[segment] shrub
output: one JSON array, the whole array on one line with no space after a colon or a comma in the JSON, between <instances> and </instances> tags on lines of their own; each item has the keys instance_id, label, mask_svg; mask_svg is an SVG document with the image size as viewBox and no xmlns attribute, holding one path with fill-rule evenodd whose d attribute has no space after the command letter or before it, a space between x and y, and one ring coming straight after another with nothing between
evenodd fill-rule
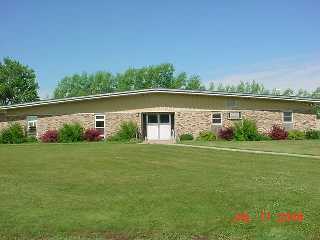
<instances>
[{"instance_id":1,"label":"shrub","mask_svg":"<svg viewBox=\"0 0 320 240\"><path fill-rule=\"evenodd\" d=\"M25 134L24 129L21 124L17 123L14 123L9 126L9 127L2 130L0 136L0 142L6 144L16 144L23 143L25 140Z\"/></svg>"},{"instance_id":2,"label":"shrub","mask_svg":"<svg viewBox=\"0 0 320 240\"><path fill-rule=\"evenodd\" d=\"M58 134L58 141L61 142L75 142L82 141L83 139L83 134L84 130L82 126L78 123L74 123L70 124L64 124L62 128L59 129Z\"/></svg>"},{"instance_id":3,"label":"shrub","mask_svg":"<svg viewBox=\"0 0 320 240\"><path fill-rule=\"evenodd\" d=\"M127 141L129 140L138 138L138 128L137 124L131 121L127 121L129 122L123 122L121 123L119 131L114 135L108 138L109 141Z\"/></svg>"},{"instance_id":4,"label":"shrub","mask_svg":"<svg viewBox=\"0 0 320 240\"><path fill-rule=\"evenodd\" d=\"M227 127L229 128L220 129L219 132L219 136L221 139L228 140L232 140L234 137L234 129L231 127Z\"/></svg>"},{"instance_id":5,"label":"shrub","mask_svg":"<svg viewBox=\"0 0 320 240\"><path fill-rule=\"evenodd\" d=\"M34 136L29 136L24 140L28 143L34 143L38 142L38 139Z\"/></svg>"},{"instance_id":6,"label":"shrub","mask_svg":"<svg viewBox=\"0 0 320 240\"><path fill-rule=\"evenodd\" d=\"M239 141L255 141L260 140L261 137L257 130L256 123L247 119L243 119L243 121L240 121L236 123L235 122L234 138Z\"/></svg>"},{"instance_id":7,"label":"shrub","mask_svg":"<svg viewBox=\"0 0 320 240\"><path fill-rule=\"evenodd\" d=\"M197 140L208 141L212 141L216 140L216 136L213 132L209 131L202 131L201 133L200 131L198 138L197 136Z\"/></svg>"},{"instance_id":8,"label":"shrub","mask_svg":"<svg viewBox=\"0 0 320 240\"><path fill-rule=\"evenodd\" d=\"M57 142L58 140L58 131L56 130L47 130L41 137L41 141L46 143L50 143Z\"/></svg>"},{"instance_id":9,"label":"shrub","mask_svg":"<svg viewBox=\"0 0 320 240\"><path fill-rule=\"evenodd\" d=\"M320 139L320 132L319 130L315 130L311 129L307 131L306 131L305 135L306 139Z\"/></svg>"},{"instance_id":10,"label":"shrub","mask_svg":"<svg viewBox=\"0 0 320 240\"><path fill-rule=\"evenodd\" d=\"M288 133L288 139L293 140L301 140L305 139L305 133L303 131L295 130L290 130Z\"/></svg>"},{"instance_id":11,"label":"shrub","mask_svg":"<svg viewBox=\"0 0 320 240\"><path fill-rule=\"evenodd\" d=\"M264 134L257 133L259 134L257 135L255 141L266 141L271 140L273 139L269 136Z\"/></svg>"},{"instance_id":12,"label":"shrub","mask_svg":"<svg viewBox=\"0 0 320 240\"><path fill-rule=\"evenodd\" d=\"M179 139L180 137L180 141L191 140L195 139L194 138L192 134L190 133L187 133L180 135Z\"/></svg>"},{"instance_id":13,"label":"shrub","mask_svg":"<svg viewBox=\"0 0 320 240\"><path fill-rule=\"evenodd\" d=\"M274 140L284 140L288 138L288 132L283 128L277 125L273 125L273 126L270 132L269 131L269 136Z\"/></svg>"},{"instance_id":14,"label":"shrub","mask_svg":"<svg viewBox=\"0 0 320 240\"><path fill-rule=\"evenodd\" d=\"M101 136L99 131L95 129L87 129L84 134L84 139L87 141L100 141L102 138L102 136Z\"/></svg>"}]
</instances>

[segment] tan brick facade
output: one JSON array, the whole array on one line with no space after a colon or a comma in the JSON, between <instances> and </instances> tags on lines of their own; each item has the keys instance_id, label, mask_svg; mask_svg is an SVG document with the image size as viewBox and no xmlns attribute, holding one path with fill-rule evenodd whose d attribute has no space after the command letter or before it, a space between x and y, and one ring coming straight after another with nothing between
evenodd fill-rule
<instances>
[{"instance_id":1,"label":"tan brick facade","mask_svg":"<svg viewBox=\"0 0 320 240\"><path fill-rule=\"evenodd\" d=\"M124 112L121 112L117 113L106 113L106 125L105 123L106 129L106 137L109 137L113 135L119 130L121 123L127 121L132 121L134 122L138 125L140 133L141 131L141 114L139 113Z\"/></svg>"},{"instance_id":2,"label":"tan brick facade","mask_svg":"<svg viewBox=\"0 0 320 240\"><path fill-rule=\"evenodd\" d=\"M47 130L59 129L63 124L68 123L72 123L76 122L81 124L85 129L92 128L94 128L94 114L92 113L81 113L77 114L74 114L57 116L39 117L38 116L37 125L37 135L40 136Z\"/></svg>"},{"instance_id":3,"label":"tan brick facade","mask_svg":"<svg viewBox=\"0 0 320 240\"><path fill-rule=\"evenodd\" d=\"M207 111L208 112L201 112L195 111L193 112L176 112L175 115L175 132L176 136L180 136L182 134L187 133L191 133L196 136L197 135L198 135L200 131L206 130L210 130L211 128L211 119L212 113Z\"/></svg>"},{"instance_id":4,"label":"tan brick facade","mask_svg":"<svg viewBox=\"0 0 320 240\"><path fill-rule=\"evenodd\" d=\"M174 112L175 126L174 126L176 136L186 133L191 133L196 137L200 131L218 129L212 126L212 111L204 110L171 109L165 109L169 112ZM64 123L79 122L85 129L94 128L95 113L76 113L78 114L73 114L53 116L39 116L37 123L37 135L40 136L47 130L60 128ZM121 122L130 121L136 122L141 133L141 112L147 112L146 109L137 109L126 112L106 112L105 133L107 137L114 135L119 129ZM248 110L244 111L241 111L243 118L251 119L256 121L259 132L266 132L275 124L283 126L282 117L282 112L278 111L259 111ZM292 128L302 130L311 129L320 129L320 120L317 120L315 114L294 113L293 118L294 122ZM233 126L234 121L228 119L228 111L221 111L223 116L223 127ZM26 126L26 120L21 118L16 120L11 118L12 122L18 122L25 126ZM6 122L0 122L0 129L5 127L9 124ZM148 112L156 112L159 108L155 109L148 109Z\"/></svg>"},{"instance_id":5,"label":"tan brick facade","mask_svg":"<svg viewBox=\"0 0 320 240\"><path fill-rule=\"evenodd\" d=\"M176 112L175 117L175 127L177 136L178 136L184 133L191 133L196 136L198 135L200 131L207 130L211 130L214 128L211 122L212 112L205 111L207 112ZM283 113L279 111L258 111L249 110L245 111L241 111L242 117L256 121L257 127L259 132L264 133L268 132L274 124L279 125L283 127L287 127L283 122ZM319 122L314 114L294 113L293 116L293 120L294 122L292 128L300 130L315 129L320 129ZM221 127L229 127L234 125L235 120L228 120L228 111L221 111L223 118ZM219 129L219 127L215 127L215 129Z\"/></svg>"}]
</instances>

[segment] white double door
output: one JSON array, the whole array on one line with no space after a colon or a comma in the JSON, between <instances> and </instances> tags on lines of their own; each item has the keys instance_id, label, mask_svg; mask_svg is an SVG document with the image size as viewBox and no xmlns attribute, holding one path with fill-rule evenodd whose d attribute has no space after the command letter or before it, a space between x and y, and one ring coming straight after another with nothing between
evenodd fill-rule
<instances>
[{"instance_id":1,"label":"white double door","mask_svg":"<svg viewBox=\"0 0 320 240\"><path fill-rule=\"evenodd\" d=\"M167 113L151 113L147 115L146 119L147 123L147 139L150 140L167 140L171 139L171 115Z\"/></svg>"}]
</instances>

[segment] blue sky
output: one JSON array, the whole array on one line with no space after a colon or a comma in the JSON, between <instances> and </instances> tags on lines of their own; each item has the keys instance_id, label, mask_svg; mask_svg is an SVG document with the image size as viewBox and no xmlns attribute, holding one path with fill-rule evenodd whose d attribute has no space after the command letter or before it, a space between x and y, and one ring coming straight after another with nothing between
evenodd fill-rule
<instances>
[{"instance_id":1,"label":"blue sky","mask_svg":"<svg viewBox=\"0 0 320 240\"><path fill-rule=\"evenodd\" d=\"M57 82L66 75L84 72L94 72L98 70L106 70L115 73L128 68L167 62L173 63L178 71L185 71L191 74L199 74L204 82L213 81L227 83L235 83L241 80L256 80L271 88L275 87L284 88L289 87L310 89L320 85L320 19L319 15L320 1L281 1L277 0L261 1L165 1L138 1L97 1L45 1L31 0L27 1L1 0L0 41L0 58L7 56L15 58L36 70L40 87L41 97L51 93Z\"/></svg>"}]
</instances>

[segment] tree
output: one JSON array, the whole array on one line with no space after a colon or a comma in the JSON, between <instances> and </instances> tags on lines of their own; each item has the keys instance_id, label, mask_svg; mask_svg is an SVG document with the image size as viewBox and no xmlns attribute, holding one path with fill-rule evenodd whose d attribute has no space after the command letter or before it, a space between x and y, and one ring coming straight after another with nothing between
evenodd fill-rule
<instances>
[{"instance_id":1,"label":"tree","mask_svg":"<svg viewBox=\"0 0 320 240\"><path fill-rule=\"evenodd\" d=\"M193 75L187 80L186 85L186 87L185 88L189 90L205 90L205 88L202 84L200 78L201 77L197 75Z\"/></svg>"},{"instance_id":2,"label":"tree","mask_svg":"<svg viewBox=\"0 0 320 240\"><path fill-rule=\"evenodd\" d=\"M9 58L4 58L2 63L0 61L0 105L4 105L15 104L34 101L39 99L38 94L38 88L39 88L34 70L25 65L24 65L13 59Z\"/></svg>"},{"instance_id":3,"label":"tree","mask_svg":"<svg viewBox=\"0 0 320 240\"><path fill-rule=\"evenodd\" d=\"M176 75L174 65L167 63L157 65L153 65L140 68L130 68L123 72L115 75L104 71L100 71L93 74L82 73L64 77L58 84L54 92L54 97L59 98L79 96L94 94L105 93L117 91L124 91L141 89L156 88L188 89L205 89L201 82L200 77L195 75L188 78L188 76L184 71Z\"/></svg>"},{"instance_id":4,"label":"tree","mask_svg":"<svg viewBox=\"0 0 320 240\"><path fill-rule=\"evenodd\" d=\"M312 97L315 98L320 98L320 87L319 87L317 88L316 89L312 94Z\"/></svg>"},{"instance_id":5,"label":"tree","mask_svg":"<svg viewBox=\"0 0 320 240\"><path fill-rule=\"evenodd\" d=\"M113 75L108 72L100 71L93 74L88 75L88 74L84 72L81 74L75 74L71 76L67 76L62 79L58 84L54 91L54 97L57 98L72 97L77 96L81 96L93 94L98 94L102 93L111 92L115 90L115 80Z\"/></svg>"},{"instance_id":6,"label":"tree","mask_svg":"<svg viewBox=\"0 0 320 240\"><path fill-rule=\"evenodd\" d=\"M211 91L215 91L215 85L212 81L211 83L210 81L208 90Z\"/></svg>"},{"instance_id":7,"label":"tree","mask_svg":"<svg viewBox=\"0 0 320 240\"><path fill-rule=\"evenodd\" d=\"M294 90L289 88L285 90L282 94L282 95L289 96L293 96L294 94Z\"/></svg>"},{"instance_id":8,"label":"tree","mask_svg":"<svg viewBox=\"0 0 320 240\"><path fill-rule=\"evenodd\" d=\"M310 95L310 94L307 90L301 89L299 89L297 93L297 96L304 97L309 97Z\"/></svg>"}]
</instances>

